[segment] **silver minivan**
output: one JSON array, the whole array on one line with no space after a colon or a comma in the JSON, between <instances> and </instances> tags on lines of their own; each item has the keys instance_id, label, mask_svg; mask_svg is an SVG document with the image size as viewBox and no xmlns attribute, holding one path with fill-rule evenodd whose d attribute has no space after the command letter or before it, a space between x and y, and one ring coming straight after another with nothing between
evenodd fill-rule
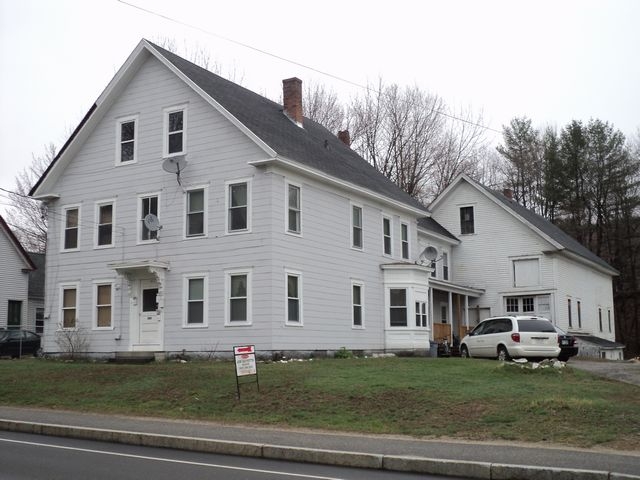
<instances>
[{"instance_id":1,"label":"silver minivan","mask_svg":"<svg viewBox=\"0 0 640 480\"><path fill-rule=\"evenodd\" d=\"M558 343L558 335L552 323L546 318L534 316L504 316L488 318L482 321L467 335L461 340L460 351L462 357L474 357L497 358L504 361L514 358L557 358L560 353L560 347Z\"/></svg>"}]
</instances>

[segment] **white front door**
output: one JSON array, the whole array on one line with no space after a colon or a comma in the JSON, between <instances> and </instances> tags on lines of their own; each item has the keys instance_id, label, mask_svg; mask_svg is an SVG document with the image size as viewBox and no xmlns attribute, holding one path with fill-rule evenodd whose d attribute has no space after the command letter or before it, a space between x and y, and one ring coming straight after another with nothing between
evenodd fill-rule
<instances>
[{"instance_id":1,"label":"white front door","mask_svg":"<svg viewBox=\"0 0 640 480\"><path fill-rule=\"evenodd\" d=\"M138 334L139 344L144 345L160 345L161 321L162 319L157 300L158 290L158 285L156 281L150 280L140 280L140 287L139 317L138 328Z\"/></svg>"}]
</instances>

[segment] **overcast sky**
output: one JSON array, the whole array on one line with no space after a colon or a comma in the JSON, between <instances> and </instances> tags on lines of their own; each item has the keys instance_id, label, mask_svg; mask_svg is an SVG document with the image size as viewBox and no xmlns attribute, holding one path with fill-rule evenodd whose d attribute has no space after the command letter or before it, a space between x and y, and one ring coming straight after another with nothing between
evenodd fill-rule
<instances>
[{"instance_id":1,"label":"overcast sky","mask_svg":"<svg viewBox=\"0 0 640 480\"><path fill-rule=\"evenodd\" d=\"M183 50L206 49L225 74L232 71L245 87L278 100L283 78L297 76L305 82L323 83L337 91L345 102L360 89L296 65L238 45L221 38L225 37L360 84L377 83L378 78L403 85L415 85L443 97L449 105L484 111L484 124L498 131L515 116L529 116L536 125L552 124L561 127L572 119L599 118L610 122L630 136L640 125L640 1L633 0L429 1L323 0L318 2L265 0L201 1L129 0L133 4L183 23L177 23L114 0L0 0L0 188L13 189L15 175L31 162L32 155L41 155L49 141L60 147L142 37L154 41L169 37ZM0 191L0 212L7 201Z\"/></svg>"}]
</instances>

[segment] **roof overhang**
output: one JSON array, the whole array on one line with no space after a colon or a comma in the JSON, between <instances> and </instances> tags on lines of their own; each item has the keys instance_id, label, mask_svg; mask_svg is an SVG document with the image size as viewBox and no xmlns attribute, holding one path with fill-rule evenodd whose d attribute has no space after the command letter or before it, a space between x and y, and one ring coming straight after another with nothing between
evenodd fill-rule
<instances>
[{"instance_id":1,"label":"roof overhang","mask_svg":"<svg viewBox=\"0 0 640 480\"><path fill-rule=\"evenodd\" d=\"M133 274L143 272L152 272L161 269L166 271L170 270L170 265L168 261L163 261L152 259L145 260L129 261L125 262L111 263L107 265L110 269L114 270L119 274L125 275L128 274Z\"/></svg>"},{"instance_id":2,"label":"roof overhang","mask_svg":"<svg viewBox=\"0 0 640 480\"><path fill-rule=\"evenodd\" d=\"M318 180L329 182L334 185L338 185L346 190L354 192L377 201L392 205L396 208L405 212L423 217L431 216L431 213L426 209L421 209L391 198L347 181L338 178L316 169L301 164L293 160L278 155L270 158L247 162L255 167L266 166L276 166L297 172Z\"/></svg>"},{"instance_id":3,"label":"roof overhang","mask_svg":"<svg viewBox=\"0 0 640 480\"><path fill-rule=\"evenodd\" d=\"M454 239L434 232L430 230L418 227L418 233L420 234L427 235L433 238L450 245L460 245L461 241L458 239Z\"/></svg>"},{"instance_id":4,"label":"roof overhang","mask_svg":"<svg viewBox=\"0 0 640 480\"><path fill-rule=\"evenodd\" d=\"M449 292L472 297L476 298L481 296L485 293L485 289L476 288L457 284L439 279L433 278L429 278L429 284L432 288Z\"/></svg>"}]
</instances>

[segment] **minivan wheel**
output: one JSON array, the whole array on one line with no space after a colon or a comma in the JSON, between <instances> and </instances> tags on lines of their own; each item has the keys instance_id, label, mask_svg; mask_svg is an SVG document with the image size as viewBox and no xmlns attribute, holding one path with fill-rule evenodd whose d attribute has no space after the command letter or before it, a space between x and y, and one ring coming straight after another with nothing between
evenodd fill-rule
<instances>
[{"instance_id":1,"label":"minivan wheel","mask_svg":"<svg viewBox=\"0 0 640 480\"><path fill-rule=\"evenodd\" d=\"M498 352L497 359L500 361L510 361L511 359L505 346L499 346L498 348Z\"/></svg>"},{"instance_id":2,"label":"minivan wheel","mask_svg":"<svg viewBox=\"0 0 640 480\"><path fill-rule=\"evenodd\" d=\"M462 358L468 358L470 357L467 346L465 345L464 344L461 348L460 353Z\"/></svg>"}]
</instances>

